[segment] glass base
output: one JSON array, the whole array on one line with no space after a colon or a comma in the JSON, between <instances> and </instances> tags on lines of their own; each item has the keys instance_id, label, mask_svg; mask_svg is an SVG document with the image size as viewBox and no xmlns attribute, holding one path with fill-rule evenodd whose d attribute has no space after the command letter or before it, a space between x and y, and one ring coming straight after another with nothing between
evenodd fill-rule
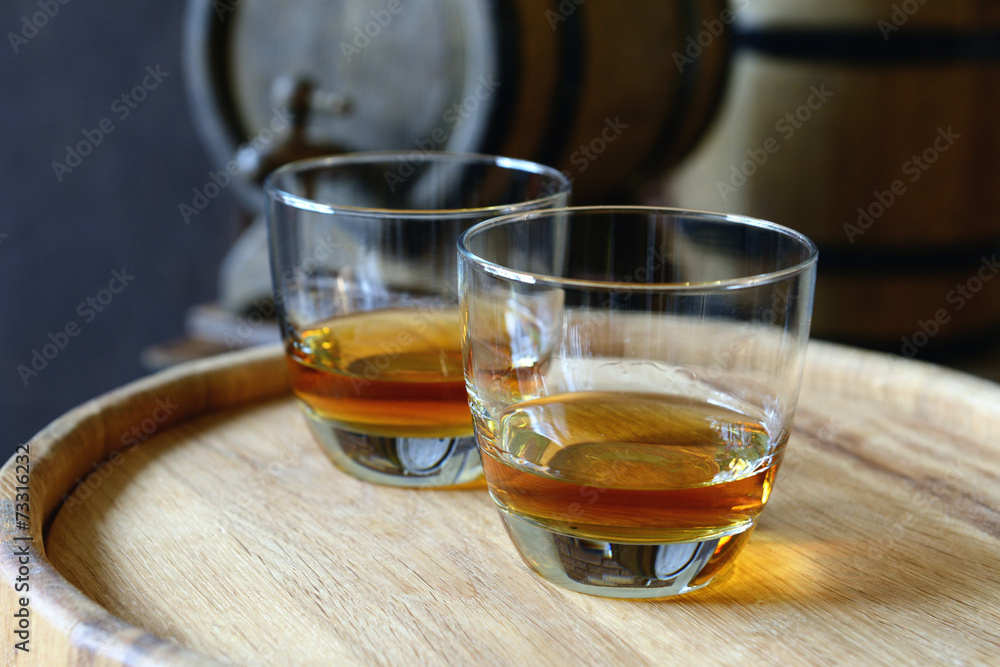
<instances>
[{"instance_id":1,"label":"glass base","mask_svg":"<svg viewBox=\"0 0 1000 667\"><path fill-rule=\"evenodd\" d=\"M604 597L625 598L649 598L664 597L690 592L706 586L728 569L749 538L754 524L741 528L739 532L713 536L707 540L658 544L616 543L590 540L552 531L498 507L506 528L522 557L532 570L548 582L573 591Z\"/></svg>"},{"instance_id":2,"label":"glass base","mask_svg":"<svg viewBox=\"0 0 1000 667\"><path fill-rule=\"evenodd\" d=\"M482 474L481 460L474 436L434 438L420 437L398 437L371 435L348 431L335 424L320 417L308 409L303 409L310 429L332 462L343 471L361 480L400 487L441 487L465 484L477 480Z\"/></svg>"}]
</instances>

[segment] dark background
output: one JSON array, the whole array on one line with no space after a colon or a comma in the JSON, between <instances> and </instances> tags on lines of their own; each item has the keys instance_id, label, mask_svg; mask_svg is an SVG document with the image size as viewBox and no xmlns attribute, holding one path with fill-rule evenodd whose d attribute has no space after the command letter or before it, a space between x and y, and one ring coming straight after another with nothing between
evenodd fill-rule
<instances>
[{"instance_id":1,"label":"dark background","mask_svg":"<svg viewBox=\"0 0 1000 667\"><path fill-rule=\"evenodd\" d=\"M236 235L236 203L226 190L187 226L178 210L220 165L211 163L194 129L181 71L181 30L184 2L102 4L74 0L59 9L15 54L8 33L21 33L22 18L41 11L37 0L6 0L0 10L0 104L3 132L0 154L0 414L0 455L5 460L15 445L26 440L54 418L86 400L144 374L139 357L145 347L181 336L186 308L215 298L219 262ZM75 145L107 117L115 127L71 173L58 180L51 163L66 161L66 144ZM26 386L17 369L20 363L30 368L33 350L40 350L73 321L80 329ZM122 120L115 100L143 82L147 65L168 75ZM100 312L90 312L85 300L101 296L116 269L135 276Z\"/></svg>"}]
</instances>

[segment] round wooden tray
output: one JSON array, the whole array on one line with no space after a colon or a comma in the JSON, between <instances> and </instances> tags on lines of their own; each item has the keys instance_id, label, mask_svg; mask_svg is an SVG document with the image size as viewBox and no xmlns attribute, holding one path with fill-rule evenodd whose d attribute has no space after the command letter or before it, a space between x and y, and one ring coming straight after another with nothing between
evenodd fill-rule
<instances>
[{"instance_id":1,"label":"round wooden tray","mask_svg":"<svg viewBox=\"0 0 1000 667\"><path fill-rule=\"evenodd\" d=\"M128 385L65 414L29 443L29 529L17 526L15 459L0 471L5 654L25 664L384 664L745 663L989 663L1000 649L1000 386L937 367L820 343L812 343L795 428L773 497L731 576L703 591L655 602L608 600L562 591L536 578L520 563L485 490L403 490L360 483L333 468L312 440L289 392L280 348L269 347L184 365ZM13 649L14 613L22 596L30 596L30 654ZM19 569L27 544L30 593L15 593Z\"/></svg>"}]
</instances>

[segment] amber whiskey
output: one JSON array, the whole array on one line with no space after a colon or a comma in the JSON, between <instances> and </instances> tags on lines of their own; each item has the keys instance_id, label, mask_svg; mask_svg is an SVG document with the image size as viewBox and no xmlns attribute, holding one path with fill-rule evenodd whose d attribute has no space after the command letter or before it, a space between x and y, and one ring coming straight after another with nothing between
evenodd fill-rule
<instances>
[{"instance_id":1,"label":"amber whiskey","mask_svg":"<svg viewBox=\"0 0 1000 667\"><path fill-rule=\"evenodd\" d=\"M495 423L496 431L481 438L484 471L493 497L503 511L551 531L584 539L626 544L659 544L705 540L719 536L719 556L740 551L724 549L728 536L736 535L752 526L770 493L786 438L775 439L760 421L735 410L684 397L622 392L565 393L520 403L506 410ZM720 570L727 564L714 561L715 569Z\"/></svg>"},{"instance_id":2,"label":"amber whiskey","mask_svg":"<svg viewBox=\"0 0 1000 667\"><path fill-rule=\"evenodd\" d=\"M293 335L287 345L287 360L294 392L319 417L349 432L375 436L445 438L471 435L472 427L463 371L458 309L429 309L391 309L353 314L329 319Z\"/></svg>"}]
</instances>

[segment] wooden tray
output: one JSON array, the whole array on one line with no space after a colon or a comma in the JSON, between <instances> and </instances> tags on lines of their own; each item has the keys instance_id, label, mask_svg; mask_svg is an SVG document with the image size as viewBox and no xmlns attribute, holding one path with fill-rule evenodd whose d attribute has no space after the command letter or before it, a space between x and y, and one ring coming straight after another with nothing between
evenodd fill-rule
<instances>
[{"instance_id":1,"label":"wooden tray","mask_svg":"<svg viewBox=\"0 0 1000 667\"><path fill-rule=\"evenodd\" d=\"M189 665L231 661L240 664L601 664L899 663L984 664L997 660L1000 634L1000 386L936 367L820 343L812 343L794 435L771 502L732 574L710 589L663 601L615 601L564 592L532 576L519 561L484 489L412 491L362 484L332 468L312 440L290 396L280 350L272 346L172 368L94 400L58 419L30 442L29 530L18 528L15 512L16 460L2 469L4 644L0 654L18 664ZM30 654L13 649L19 561L15 549L29 544Z\"/></svg>"}]
</instances>

